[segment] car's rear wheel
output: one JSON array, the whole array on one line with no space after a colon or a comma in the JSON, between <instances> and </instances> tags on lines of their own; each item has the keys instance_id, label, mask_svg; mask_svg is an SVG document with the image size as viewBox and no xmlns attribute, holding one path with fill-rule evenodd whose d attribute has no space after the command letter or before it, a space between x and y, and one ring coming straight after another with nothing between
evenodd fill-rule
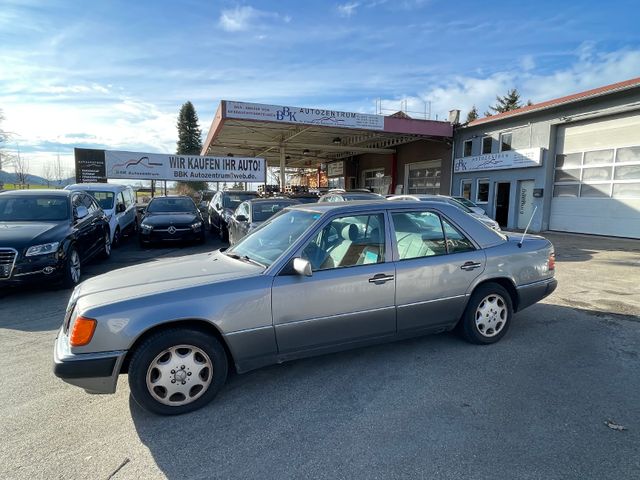
<instances>
[{"instance_id":1,"label":"car's rear wheel","mask_svg":"<svg viewBox=\"0 0 640 480\"><path fill-rule=\"evenodd\" d=\"M105 260L110 258L111 254L111 243L110 234L108 230L109 229L105 229L104 238L104 243L103 248L101 253L101 257Z\"/></svg>"},{"instance_id":2,"label":"car's rear wheel","mask_svg":"<svg viewBox=\"0 0 640 480\"><path fill-rule=\"evenodd\" d=\"M170 328L157 333L146 340L134 351L129 368L129 381L132 395L136 402L147 411L163 415L173 415L186 413L201 408L213 399L225 383L228 370L228 363L224 348L216 338L201 331L193 329Z\"/></svg>"},{"instance_id":3,"label":"car's rear wheel","mask_svg":"<svg viewBox=\"0 0 640 480\"><path fill-rule=\"evenodd\" d=\"M68 252L67 257L65 264L64 269L62 280L65 287L70 288L75 287L79 283L81 275L81 264L80 257L77 251L74 247L71 247Z\"/></svg>"},{"instance_id":4,"label":"car's rear wheel","mask_svg":"<svg viewBox=\"0 0 640 480\"><path fill-rule=\"evenodd\" d=\"M506 289L497 283L488 283L480 286L473 293L460 322L460 330L464 338L471 343L480 344L488 344L497 342L505 335L510 325L513 314L512 300Z\"/></svg>"}]
</instances>

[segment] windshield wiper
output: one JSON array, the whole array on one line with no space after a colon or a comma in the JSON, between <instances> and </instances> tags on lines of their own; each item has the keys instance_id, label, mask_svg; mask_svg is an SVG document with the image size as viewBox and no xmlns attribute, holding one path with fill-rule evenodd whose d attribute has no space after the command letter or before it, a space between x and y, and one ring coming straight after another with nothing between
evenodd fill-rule
<instances>
[{"instance_id":1,"label":"windshield wiper","mask_svg":"<svg viewBox=\"0 0 640 480\"><path fill-rule=\"evenodd\" d=\"M253 259L246 255L242 256L241 256L237 254L224 252L225 254L231 258L238 260L244 261L265 268L267 266Z\"/></svg>"}]
</instances>

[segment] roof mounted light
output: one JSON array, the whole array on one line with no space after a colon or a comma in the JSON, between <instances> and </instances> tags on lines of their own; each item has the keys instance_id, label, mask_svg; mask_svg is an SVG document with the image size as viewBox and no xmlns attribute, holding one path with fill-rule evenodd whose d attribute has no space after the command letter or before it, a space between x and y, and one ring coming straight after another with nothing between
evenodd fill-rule
<instances>
[{"instance_id":1,"label":"roof mounted light","mask_svg":"<svg viewBox=\"0 0 640 480\"><path fill-rule=\"evenodd\" d=\"M332 142L335 144L341 144L341 142L342 142L340 137L335 137Z\"/></svg>"}]
</instances>

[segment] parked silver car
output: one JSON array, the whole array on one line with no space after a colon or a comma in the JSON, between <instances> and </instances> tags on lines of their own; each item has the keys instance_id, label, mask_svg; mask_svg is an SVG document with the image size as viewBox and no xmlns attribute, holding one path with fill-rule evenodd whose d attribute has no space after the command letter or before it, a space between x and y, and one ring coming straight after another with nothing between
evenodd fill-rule
<instances>
[{"instance_id":1,"label":"parked silver car","mask_svg":"<svg viewBox=\"0 0 640 480\"><path fill-rule=\"evenodd\" d=\"M457 326L464 338L473 343L486 344L498 341L508 330L513 314L545 297L555 290L553 245L542 236L508 236L489 229L458 208L439 202L382 201L306 204L286 208L228 249L126 268L88 279L74 290L55 344L54 374L92 393L114 393L119 374L128 372L132 396L144 409L161 414L178 414L196 409L210 402L224 384L229 368L242 372L283 361L424 334L450 330Z\"/></svg>"}]
</instances>

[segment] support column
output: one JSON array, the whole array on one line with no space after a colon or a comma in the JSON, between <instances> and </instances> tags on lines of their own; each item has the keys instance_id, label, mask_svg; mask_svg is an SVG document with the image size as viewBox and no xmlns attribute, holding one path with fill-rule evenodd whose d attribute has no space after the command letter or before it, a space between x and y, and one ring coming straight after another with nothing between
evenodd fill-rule
<instances>
[{"instance_id":1,"label":"support column","mask_svg":"<svg viewBox=\"0 0 640 480\"><path fill-rule=\"evenodd\" d=\"M286 164L285 159L285 150L284 146L280 146L280 189L281 193L284 193L285 189L286 174L285 173Z\"/></svg>"}]
</instances>

